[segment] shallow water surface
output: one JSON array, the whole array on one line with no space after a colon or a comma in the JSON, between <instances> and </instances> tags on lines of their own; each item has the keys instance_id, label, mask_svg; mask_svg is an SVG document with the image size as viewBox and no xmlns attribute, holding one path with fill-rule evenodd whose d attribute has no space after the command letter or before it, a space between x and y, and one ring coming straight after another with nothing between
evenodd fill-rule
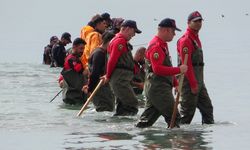
<instances>
[{"instance_id":1,"label":"shallow water surface","mask_svg":"<svg viewBox=\"0 0 250 150\"><path fill-rule=\"evenodd\" d=\"M246 147L247 143L243 142L249 140L245 133L249 130L238 124L244 122L245 118L235 118L235 116L240 116L242 112L238 109L236 114L232 111L225 112L219 100L214 101L215 109L215 116L216 124L201 126L199 114L197 112L192 125L184 125L179 129L167 129L163 118L159 118L152 128L140 129L134 126L143 110L142 105L137 116L129 117L113 117L113 112L97 113L91 103L87 110L83 112L82 117L75 117L81 106L72 106L64 105L60 94L52 103L48 103L60 89L56 82L60 68L54 68L52 69L47 66L32 64L20 64L16 63L10 64L2 63L0 66L0 89L1 102L0 117L0 135L1 147L5 149L60 149L212 149L232 147L236 147L232 141L236 139ZM232 121L221 121L226 113ZM239 135L241 139L235 138L235 134ZM246 106L241 106L242 110L246 109Z\"/></svg>"}]
</instances>

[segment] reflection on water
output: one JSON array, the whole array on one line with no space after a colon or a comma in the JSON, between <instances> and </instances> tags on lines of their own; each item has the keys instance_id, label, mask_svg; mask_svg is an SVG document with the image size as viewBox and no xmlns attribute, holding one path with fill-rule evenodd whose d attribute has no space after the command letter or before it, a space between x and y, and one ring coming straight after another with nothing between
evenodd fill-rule
<instances>
[{"instance_id":1,"label":"reflection on water","mask_svg":"<svg viewBox=\"0 0 250 150\"><path fill-rule=\"evenodd\" d=\"M106 140L131 140L134 136L131 135L127 133L112 133L106 132L108 133L99 133L97 134L98 136L99 137Z\"/></svg>"},{"instance_id":2,"label":"reflection on water","mask_svg":"<svg viewBox=\"0 0 250 150\"><path fill-rule=\"evenodd\" d=\"M65 149L107 149L128 149L129 145L126 144L126 143L131 141L134 136L127 133L116 133L108 132L92 134L83 133L79 132L77 132L69 134L67 139L65 139L64 146L65 144Z\"/></svg>"},{"instance_id":3,"label":"reflection on water","mask_svg":"<svg viewBox=\"0 0 250 150\"><path fill-rule=\"evenodd\" d=\"M207 130L200 126L195 125L195 129L191 129L194 127L188 128L190 127L185 127L181 129L175 129L171 130L162 128L154 128L140 129L134 128L138 131L137 133L117 132L103 132L92 134L85 133L81 132L76 132L68 134L65 140L64 145L66 146L65 149L125 149L163 149L194 150L192 149L206 150L213 149L210 145L211 141L212 141L211 136L211 131Z\"/></svg>"},{"instance_id":4,"label":"reflection on water","mask_svg":"<svg viewBox=\"0 0 250 150\"><path fill-rule=\"evenodd\" d=\"M197 130L191 131L180 129L176 130L168 130L164 132L165 131L159 130L147 130L140 133L138 134L143 136L145 138L139 142L143 143L146 148L151 149L162 149L166 148L173 149L181 149L185 150L202 149L213 149L207 145L211 142L205 140L204 136L206 136L206 134L210 131Z\"/></svg>"}]
</instances>

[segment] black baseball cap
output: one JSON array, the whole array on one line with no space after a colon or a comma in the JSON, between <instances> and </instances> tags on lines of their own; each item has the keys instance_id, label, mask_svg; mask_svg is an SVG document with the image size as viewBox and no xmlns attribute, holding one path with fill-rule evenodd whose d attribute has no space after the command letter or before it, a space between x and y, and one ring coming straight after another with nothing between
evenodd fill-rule
<instances>
[{"instance_id":1,"label":"black baseball cap","mask_svg":"<svg viewBox=\"0 0 250 150\"><path fill-rule=\"evenodd\" d=\"M110 14L106 12L102 14L101 15L102 18L110 23L112 22L111 17L110 19Z\"/></svg>"},{"instance_id":2,"label":"black baseball cap","mask_svg":"<svg viewBox=\"0 0 250 150\"><path fill-rule=\"evenodd\" d=\"M50 42L57 40L58 40L58 37L57 36L53 36L50 38Z\"/></svg>"},{"instance_id":3,"label":"black baseball cap","mask_svg":"<svg viewBox=\"0 0 250 150\"><path fill-rule=\"evenodd\" d=\"M174 19L168 18L166 18L162 20L158 25L160 27L168 27L173 28L178 31L182 31L180 29L176 27L176 24Z\"/></svg>"},{"instance_id":4,"label":"black baseball cap","mask_svg":"<svg viewBox=\"0 0 250 150\"><path fill-rule=\"evenodd\" d=\"M202 16L201 15L198 11L195 11L191 13L188 17L188 21L192 21L203 20Z\"/></svg>"},{"instance_id":5,"label":"black baseball cap","mask_svg":"<svg viewBox=\"0 0 250 150\"><path fill-rule=\"evenodd\" d=\"M71 43L72 43L71 38L71 37L70 33L66 32L62 34L61 38L63 38L67 40Z\"/></svg>"},{"instance_id":6,"label":"black baseball cap","mask_svg":"<svg viewBox=\"0 0 250 150\"><path fill-rule=\"evenodd\" d=\"M123 27L129 27L134 28L136 33L140 34L142 31L137 28L137 25L135 21L133 20L126 20L120 25Z\"/></svg>"},{"instance_id":7,"label":"black baseball cap","mask_svg":"<svg viewBox=\"0 0 250 150\"><path fill-rule=\"evenodd\" d=\"M73 42L73 46L76 45L80 45L81 44L85 45L86 43L84 40L78 37L79 38L76 38Z\"/></svg>"},{"instance_id":8,"label":"black baseball cap","mask_svg":"<svg viewBox=\"0 0 250 150\"><path fill-rule=\"evenodd\" d=\"M95 16L92 21L93 25L95 26L99 23L105 20L102 16L98 14L98 15Z\"/></svg>"}]
</instances>

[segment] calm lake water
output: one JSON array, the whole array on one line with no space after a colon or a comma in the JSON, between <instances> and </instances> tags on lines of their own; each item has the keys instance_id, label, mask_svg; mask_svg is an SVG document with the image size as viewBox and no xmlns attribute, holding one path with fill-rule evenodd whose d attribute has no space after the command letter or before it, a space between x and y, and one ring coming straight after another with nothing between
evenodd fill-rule
<instances>
[{"instance_id":1,"label":"calm lake water","mask_svg":"<svg viewBox=\"0 0 250 150\"><path fill-rule=\"evenodd\" d=\"M141 0L136 1L128 0L123 5L121 1L113 0L101 1L95 0L85 2L77 0L64 2L59 0L51 1L45 0L36 2L31 0L15 1L0 0L0 18L1 22L0 37L0 149L7 150L47 150L114 149L164 149L187 150L195 149L202 150L232 150L236 149L248 150L250 146L249 140L250 128L250 103L249 99L250 95L250 67L249 63L250 53L250 27L250 2L246 0L236 1L217 0L205 1L198 1L188 0L184 2L180 0L172 1L168 0L150 1L146 2ZM178 129L168 130L162 117L151 128L141 129L133 127L143 110L142 105L137 116L131 117L112 117L113 113L97 113L91 104L81 117L75 117L80 108L64 105L60 94L52 103L48 103L60 90L57 84L57 80L60 70L59 68L51 68L41 64L43 49L51 35L59 35L66 31L72 33L72 38L79 36L80 28L87 23L93 14L107 11L114 17L121 17L137 20L139 28L144 32L137 36L130 42L135 45L146 43L155 35L158 22L165 17L176 18L177 26L184 31L176 33L175 39L169 45L173 61L176 66L176 40L182 35L186 28L186 19L188 14L197 9L203 14L204 22L200 35L203 46L205 61L205 82L214 106L215 125L202 126L198 109L191 125L185 125Z\"/></svg>"},{"instance_id":2,"label":"calm lake water","mask_svg":"<svg viewBox=\"0 0 250 150\"><path fill-rule=\"evenodd\" d=\"M48 103L60 89L56 82L60 69L56 68L51 69L47 66L39 64L17 63L0 63L0 96L1 100L0 119L0 133L1 149L11 150L24 149L54 149L52 150L61 149L181 149L185 150L190 149L248 149L249 143L249 111L248 90L249 81L244 81L245 71L239 71L241 77L231 80L232 75L227 75L233 70L228 67L228 72L223 70L220 74L222 78L216 77L214 73L209 74L208 87L215 109L215 124L202 126L200 122L200 117L198 110L192 124L183 126L179 129L166 129L166 125L162 117L160 118L153 127L142 129L135 128L134 125L142 112L144 108L141 108L137 116L131 117L112 117L113 113L96 113L92 105L83 113L82 117L75 117L81 107L64 106L60 95L52 103ZM232 72L236 78L237 73ZM211 67L215 63L209 63Z\"/></svg>"}]
</instances>

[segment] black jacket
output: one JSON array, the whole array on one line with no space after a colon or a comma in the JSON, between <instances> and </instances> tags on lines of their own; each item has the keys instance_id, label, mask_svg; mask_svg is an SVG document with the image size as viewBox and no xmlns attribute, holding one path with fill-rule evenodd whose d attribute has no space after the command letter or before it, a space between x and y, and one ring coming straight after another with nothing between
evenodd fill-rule
<instances>
[{"instance_id":1,"label":"black jacket","mask_svg":"<svg viewBox=\"0 0 250 150\"><path fill-rule=\"evenodd\" d=\"M59 42L53 46L52 51L52 63L56 64L54 65L58 67L63 67L64 65L64 60L66 56L66 50L64 46L61 42Z\"/></svg>"},{"instance_id":2,"label":"black jacket","mask_svg":"<svg viewBox=\"0 0 250 150\"><path fill-rule=\"evenodd\" d=\"M99 48L96 48L92 54L89 59L90 73L91 71L89 86L89 91L92 92L94 90L98 83L100 79L100 77L104 75L105 73L106 65L107 61L106 57L106 53L103 49Z\"/></svg>"}]
</instances>

